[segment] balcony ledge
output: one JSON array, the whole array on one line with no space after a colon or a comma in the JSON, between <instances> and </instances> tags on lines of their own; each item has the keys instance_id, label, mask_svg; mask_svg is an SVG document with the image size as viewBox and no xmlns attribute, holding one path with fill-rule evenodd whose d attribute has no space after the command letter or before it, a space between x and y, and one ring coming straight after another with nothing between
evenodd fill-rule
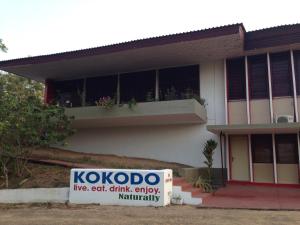
<instances>
[{"instance_id":1,"label":"balcony ledge","mask_svg":"<svg viewBox=\"0 0 300 225\"><path fill-rule=\"evenodd\" d=\"M74 128L112 127L125 126L152 125L186 124L191 124L195 123L202 124L207 122L207 115L205 107L200 104L199 102L194 99L186 99L184 100L178 100L154 102L139 103L130 110L127 105L123 105L122 107L116 106L109 110L96 106L66 108L66 114L69 116L74 116L75 118L73 125Z\"/></svg>"}]
</instances>

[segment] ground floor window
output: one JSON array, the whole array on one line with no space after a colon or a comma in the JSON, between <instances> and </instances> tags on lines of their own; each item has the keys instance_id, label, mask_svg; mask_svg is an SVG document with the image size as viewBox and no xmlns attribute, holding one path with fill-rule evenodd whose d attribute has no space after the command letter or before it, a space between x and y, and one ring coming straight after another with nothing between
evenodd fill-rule
<instances>
[{"instance_id":1,"label":"ground floor window","mask_svg":"<svg viewBox=\"0 0 300 225\"><path fill-rule=\"evenodd\" d=\"M279 135L275 135L276 160L278 164L297 164L298 162L298 152L297 135L295 134L277 134Z\"/></svg>"},{"instance_id":2,"label":"ground floor window","mask_svg":"<svg viewBox=\"0 0 300 225\"><path fill-rule=\"evenodd\" d=\"M272 139L272 135L270 134L257 134L255 135L251 135L252 156L253 163L273 163L273 156Z\"/></svg>"}]
</instances>

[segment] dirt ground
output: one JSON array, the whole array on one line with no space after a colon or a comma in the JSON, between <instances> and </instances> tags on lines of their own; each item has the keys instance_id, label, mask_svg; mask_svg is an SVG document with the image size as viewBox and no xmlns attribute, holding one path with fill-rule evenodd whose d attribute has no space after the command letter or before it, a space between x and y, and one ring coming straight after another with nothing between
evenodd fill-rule
<instances>
[{"instance_id":1,"label":"dirt ground","mask_svg":"<svg viewBox=\"0 0 300 225\"><path fill-rule=\"evenodd\" d=\"M184 167L190 167L182 164L166 162L157 160L141 158L129 157L104 154L82 153L60 149L54 148L41 148L32 150L31 158L60 160L64 161L95 165L95 166L103 168L119 168L138 169L136 168L143 169L160 169L167 168L176 169Z\"/></svg>"},{"instance_id":2,"label":"dirt ground","mask_svg":"<svg viewBox=\"0 0 300 225\"><path fill-rule=\"evenodd\" d=\"M9 188L38 188L42 187L46 188L53 187L68 187L69 183L70 169L65 167L49 165L39 164L34 163L30 163L29 162L28 167L31 172L31 176L27 178L25 177L10 177L9 180ZM3 178L0 177L0 185L1 183L0 189L5 187Z\"/></svg>"},{"instance_id":3,"label":"dirt ground","mask_svg":"<svg viewBox=\"0 0 300 225\"><path fill-rule=\"evenodd\" d=\"M87 164L90 165L94 165L99 168L110 168L155 169L169 168L173 169L173 175L178 177L178 169L189 166L175 163L170 163L157 160L136 158L132 157L124 157L113 155L91 154L74 152L55 148L43 148L32 150L31 158L38 159L44 159L59 160L67 162ZM9 188L37 188L41 187L45 188L54 187L65 187L69 186L69 180L70 168L60 166L44 164L34 163L28 163L28 168L31 172L31 175L27 177L9 177ZM0 189L4 188L5 180L0 176Z\"/></svg>"},{"instance_id":4,"label":"dirt ground","mask_svg":"<svg viewBox=\"0 0 300 225\"><path fill-rule=\"evenodd\" d=\"M225 225L295 225L300 224L300 211L266 211L244 210L205 209L201 209L190 206L171 206L163 208L143 207L100 206L96 205L82 206L50 205L18 205L12 206L4 205L0 207L0 224L11 225L17 224L18 225L79 225L83 224L88 225L149 225L195 225L216 225L220 224Z\"/></svg>"}]
</instances>

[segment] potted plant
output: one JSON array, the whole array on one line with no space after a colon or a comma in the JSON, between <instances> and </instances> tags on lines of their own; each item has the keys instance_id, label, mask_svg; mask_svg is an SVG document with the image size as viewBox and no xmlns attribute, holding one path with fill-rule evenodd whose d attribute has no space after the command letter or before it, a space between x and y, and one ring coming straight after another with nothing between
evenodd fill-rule
<instances>
[{"instance_id":1,"label":"potted plant","mask_svg":"<svg viewBox=\"0 0 300 225\"><path fill-rule=\"evenodd\" d=\"M183 204L183 199L178 193L177 195L173 195L171 199L171 202L172 204L181 205Z\"/></svg>"},{"instance_id":2,"label":"potted plant","mask_svg":"<svg viewBox=\"0 0 300 225\"><path fill-rule=\"evenodd\" d=\"M114 106L115 104L115 100L109 96L105 96L107 97L103 97L99 98L99 100L95 102L97 106L102 107L107 110L111 110Z\"/></svg>"}]
</instances>

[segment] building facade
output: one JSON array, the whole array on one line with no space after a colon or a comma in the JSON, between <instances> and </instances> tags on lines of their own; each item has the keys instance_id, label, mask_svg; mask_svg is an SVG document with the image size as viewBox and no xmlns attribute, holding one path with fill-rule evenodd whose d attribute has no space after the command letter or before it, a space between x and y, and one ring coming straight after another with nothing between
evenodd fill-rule
<instances>
[{"instance_id":1,"label":"building facade","mask_svg":"<svg viewBox=\"0 0 300 225\"><path fill-rule=\"evenodd\" d=\"M214 139L219 143L214 156L214 168L226 168L229 182L299 185L299 136L300 54L300 25L289 25L248 32L241 23L216 28L146 39L83 50L4 61L0 62L0 69L46 83L45 102L65 105L67 114L76 116L73 126L77 129L76 134L69 139L67 149L75 151L120 155L154 159L185 164L195 167L204 167L202 151L207 140Z\"/></svg>"}]
</instances>

